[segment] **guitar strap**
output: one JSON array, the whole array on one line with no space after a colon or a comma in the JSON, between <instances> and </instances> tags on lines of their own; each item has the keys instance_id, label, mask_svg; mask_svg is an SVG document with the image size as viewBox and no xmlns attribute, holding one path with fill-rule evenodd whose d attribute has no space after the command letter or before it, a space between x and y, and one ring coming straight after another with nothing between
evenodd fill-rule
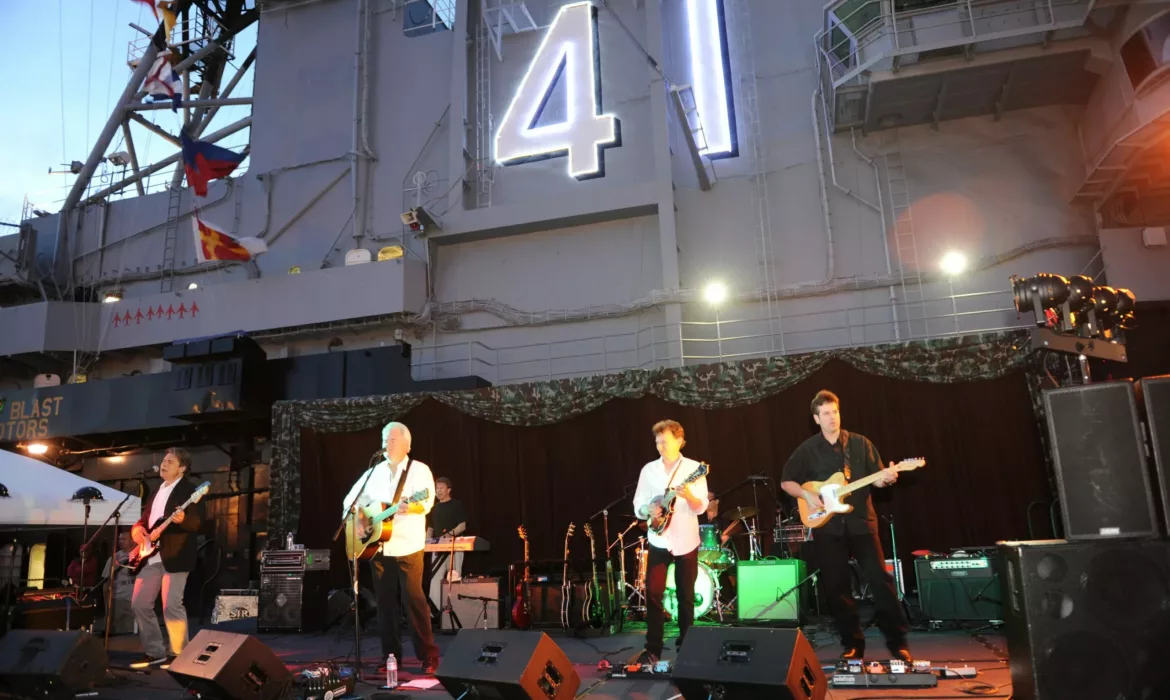
<instances>
[{"instance_id":1,"label":"guitar strap","mask_svg":"<svg viewBox=\"0 0 1170 700\"><path fill-rule=\"evenodd\" d=\"M853 450L852 435L845 430L841 430L840 437L844 462L843 465L843 473L847 483L852 481L851 460L851 453Z\"/></svg>"},{"instance_id":2,"label":"guitar strap","mask_svg":"<svg viewBox=\"0 0 1170 700\"><path fill-rule=\"evenodd\" d=\"M668 494L670 490L674 479L684 459L681 454L674 468L671 473L665 490L664 495Z\"/></svg>"},{"instance_id":3,"label":"guitar strap","mask_svg":"<svg viewBox=\"0 0 1170 700\"><path fill-rule=\"evenodd\" d=\"M411 465L413 461L413 457L408 457L408 460L399 479L395 492L393 501L389 505L393 506L395 504L399 503L406 483Z\"/></svg>"}]
</instances>

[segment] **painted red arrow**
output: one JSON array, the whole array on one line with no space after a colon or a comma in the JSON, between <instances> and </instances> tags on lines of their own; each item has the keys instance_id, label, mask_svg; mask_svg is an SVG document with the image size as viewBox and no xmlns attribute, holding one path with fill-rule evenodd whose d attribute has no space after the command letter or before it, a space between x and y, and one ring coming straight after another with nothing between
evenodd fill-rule
<instances>
[{"instance_id":1,"label":"painted red arrow","mask_svg":"<svg viewBox=\"0 0 1170 700\"><path fill-rule=\"evenodd\" d=\"M199 309L196 302L193 302L190 311L193 318L197 315Z\"/></svg>"},{"instance_id":2,"label":"painted red arrow","mask_svg":"<svg viewBox=\"0 0 1170 700\"><path fill-rule=\"evenodd\" d=\"M123 323L128 325L131 321L132 317L128 310L127 310L123 318Z\"/></svg>"},{"instance_id":3,"label":"painted red arrow","mask_svg":"<svg viewBox=\"0 0 1170 700\"><path fill-rule=\"evenodd\" d=\"M185 305L185 303L181 303L180 308L179 306L178 312L180 319L184 318L187 312Z\"/></svg>"},{"instance_id":4,"label":"painted red arrow","mask_svg":"<svg viewBox=\"0 0 1170 700\"><path fill-rule=\"evenodd\" d=\"M119 315L115 314L113 318L113 323L114 327L119 327L120 325L121 319Z\"/></svg>"},{"instance_id":5,"label":"painted red arrow","mask_svg":"<svg viewBox=\"0 0 1170 700\"><path fill-rule=\"evenodd\" d=\"M173 305L169 304L166 311L166 315L168 320L171 319L171 318L174 313Z\"/></svg>"},{"instance_id":6,"label":"painted red arrow","mask_svg":"<svg viewBox=\"0 0 1170 700\"><path fill-rule=\"evenodd\" d=\"M155 315L160 318L163 316L164 312L163 308L160 303Z\"/></svg>"},{"instance_id":7,"label":"painted red arrow","mask_svg":"<svg viewBox=\"0 0 1170 700\"><path fill-rule=\"evenodd\" d=\"M136 325L140 325L143 318L143 315L140 308L136 312L135 319Z\"/></svg>"},{"instance_id":8,"label":"painted red arrow","mask_svg":"<svg viewBox=\"0 0 1170 700\"><path fill-rule=\"evenodd\" d=\"M154 311L153 307L148 307L148 311L146 315L147 320L153 320L154 316Z\"/></svg>"}]
</instances>

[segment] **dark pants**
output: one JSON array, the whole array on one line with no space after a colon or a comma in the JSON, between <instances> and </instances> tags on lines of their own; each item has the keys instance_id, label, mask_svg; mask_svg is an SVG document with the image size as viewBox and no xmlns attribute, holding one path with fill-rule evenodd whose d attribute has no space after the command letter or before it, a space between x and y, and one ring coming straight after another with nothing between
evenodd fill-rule
<instances>
[{"instance_id":1,"label":"dark pants","mask_svg":"<svg viewBox=\"0 0 1170 700\"><path fill-rule=\"evenodd\" d=\"M694 621L694 591L698 568L697 550L678 556L673 555L666 549L650 546L648 558L647 589L647 638L645 649L656 656L662 656L665 616L663 603L668 567L675 563L675 590L677 597L679 636L679 645Z\"/></svg>"},{"instance_id":2,"label":"dark pants","mask_svg":"<svg viewBox=\"0 0 1170 700\"><path fill-rule=\"evenodd\" d=\"M823 531L816 531L813 537L813 547L820 575L843 646L864 651L865 641L852 591L850 555L857 561L872 593L877 613L877 623L891 649L903 648L906 644L907 622L895 589L893 579L886 570L880 542L875 533L851 535L831 535Z\"/></svg>"},{"instance_id":3,"label":"dark pants","mask_svg":"<svg viewBox=\"0 0 1170 700\"><path fill-rule=\"evenodd\" d=\"M383 658L393 653L400 664L404 663L400 632L400 598L405 592L405 606L410 623L412 638L416 655L420 661L438 657L439 652L433 641L431 618L427 600L423 592L422 581L424 570L424 551L401 557L389 557L379 553L371 561L378 608L378 618Z\"/></svg>"}]
</instances>

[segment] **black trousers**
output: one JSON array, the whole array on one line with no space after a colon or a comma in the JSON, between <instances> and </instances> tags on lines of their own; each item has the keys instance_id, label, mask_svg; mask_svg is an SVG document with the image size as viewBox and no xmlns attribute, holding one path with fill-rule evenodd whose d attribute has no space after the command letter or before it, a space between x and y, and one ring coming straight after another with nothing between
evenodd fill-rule
<instances>
[{"instance_id":1,"label":"black trousers","mask_svg":"<svg viewBox=\"0 0 1170 700\"><path fill-rule=\"evenodd\" d=\"M400 627L400 599L405 595L404 602L410 624L415 653L420 661L438 657L439 651L433 640L431 617L427 599L423 591L422 582L425 567L424 551L400 557L389 557L379 553L371 560L378 610L378 618L383 658L393 653L401 666L403 662Z\"/></svg>"},{"instance_id":2,"label":"black trousers","mask_svg":"<svg viewBox=\"0 0 1170 700\"><path fill-rule=\"evenodd\" d=\"M852 574L849 560L851 555L857 562L873 596L877 615L877 623L891 649L903 648L906 643L907 621L897 595L893 579L886 570L880 541L876 533L835 535L819 530L813 535L813 548L822 581L843 647L864 650L865 640L852 590Z\"/></svg>"},{"instance_id":3,"label":"black trousers","mask_svg":"<svg viewBox=\"0 0 1170 700\"><path fill-rule=\"evenodd\" d=\"M645 649L656 656L661 656L664 639L665 612L663 604L668 569L672 562L675 566L675 590L677 597L679 636L677 644L680 644L694 621L694 592L698 569L697 549L682 555L673 555L666 549L650 546L648 558L647 589L647 638Z\"/></svg>"}]
</instances>

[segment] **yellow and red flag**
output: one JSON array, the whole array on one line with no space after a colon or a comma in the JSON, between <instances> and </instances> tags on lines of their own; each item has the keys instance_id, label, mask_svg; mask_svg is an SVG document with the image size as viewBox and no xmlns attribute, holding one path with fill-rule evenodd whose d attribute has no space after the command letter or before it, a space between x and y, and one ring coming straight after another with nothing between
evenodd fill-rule
<instances>
[{"instance_id":1,"label":"yellow and red flag","mask_svg":"<svg viewBox=\"0 0 1170 700\"><path fill-rule=\"evenodd\" d=\"M267 245L262 239L251 237L235 238L202 221L196 213L192 218L195 240L196 255L199 262L218 261L234 261L247 262L267 251Z\"/></svg>"}]
</instances>

